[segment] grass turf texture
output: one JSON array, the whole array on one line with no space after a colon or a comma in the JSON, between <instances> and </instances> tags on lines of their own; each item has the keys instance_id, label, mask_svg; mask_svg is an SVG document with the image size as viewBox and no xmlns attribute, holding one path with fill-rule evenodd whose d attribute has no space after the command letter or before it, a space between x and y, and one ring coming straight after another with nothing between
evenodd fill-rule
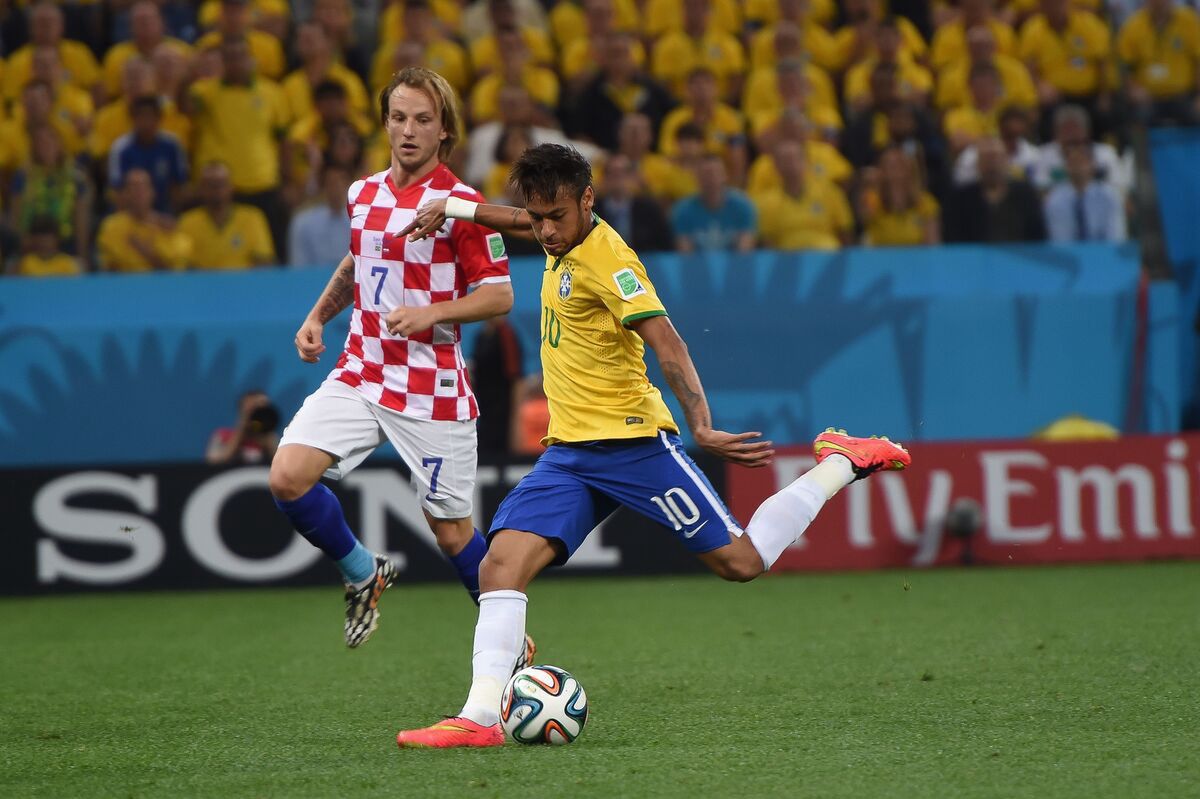
<instances>
[{"instance_id":1,"label":"grass turf texture","mask_svg":"<svg viewBox=\"0 0 1200 799\"><path fill-rule=\"evenodd\" d=\"M467 688L473 607L453 586L394 588L384 597L381 628L360 651L341 645L341 603L338 589L69 597L0 601L0 795L7 797L601 796L1054 797L1195 796L1200 790L1200 702L1197 698L1200 562L1135 565L771 577L743 587L705 577L647 580L545 579L531 590L530 619L546 661L575 672L590 695L592 717L580 740L570 746L439 752L397 750L394 732L456 712Z\"/></svg>"}]
</instances>

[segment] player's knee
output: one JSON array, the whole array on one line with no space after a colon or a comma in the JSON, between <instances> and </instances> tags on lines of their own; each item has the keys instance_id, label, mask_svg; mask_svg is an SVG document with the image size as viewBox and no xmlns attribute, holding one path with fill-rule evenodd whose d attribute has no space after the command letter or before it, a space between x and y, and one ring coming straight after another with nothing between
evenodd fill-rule
<instances>
[{"instance_id":1,"label":"player's knee","mask_svg":"<svg viewBox=\"0 0 1200 799\"><path fill-rule=\"evenodd\" d=\"M316 482L311 480L292 464L288 458L276 457L271 466L268 479L269 489L275 498L284 501L291 501L299 498L309 491Z\"/></svg>"},{"instance_id":2,"label":"player's knee","mask_svg":"<svg viewBox=\"0 0 1200 799\"><path fill-rule=\"evenodd\" d=\"M515 560L500 552L490 549L481 562L479 569L480 588L482 592L510 589L517 587L518 580Z\"/></svg>"}]
</instances>

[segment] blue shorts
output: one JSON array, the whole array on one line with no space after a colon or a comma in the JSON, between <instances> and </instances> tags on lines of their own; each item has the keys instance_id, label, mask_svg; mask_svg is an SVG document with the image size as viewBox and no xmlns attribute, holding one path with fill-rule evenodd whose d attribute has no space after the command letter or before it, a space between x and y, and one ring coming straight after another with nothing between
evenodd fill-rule
<instances>
[{"instance_id":1,"label":"blue shorts","mask_svg":"<svg viewBox=\"0 0 1200 799\"><path fill-rule=\"evenodd\" d=\"M702 554L730 543L732 534L741 534L741 529L705 476L684 450L679 436L660 430L657 438L551 445L532 469L503 500L490 526L489 537L502 529L525 531L560 542L565 550L555 562L561 565L581 546L588 534L622 504L672 530L688 550Z\"/></svg>"}]
</instances>

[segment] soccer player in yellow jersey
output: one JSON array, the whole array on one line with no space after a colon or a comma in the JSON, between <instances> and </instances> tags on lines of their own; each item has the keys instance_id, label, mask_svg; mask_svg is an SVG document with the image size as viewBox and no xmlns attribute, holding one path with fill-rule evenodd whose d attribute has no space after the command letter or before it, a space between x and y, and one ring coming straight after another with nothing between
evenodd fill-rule
<instances>
[{"instance_id":1,"label":"soccer player in yellow jersey","mask_svg":"<svg viewBox=\"0 0 1200 799\"><path fill-rule=\"evenodd\" d=\"M423 729L399 732L397 740L401 747L499 746L505 741L498 719L501 692L523 647L528 583L547 566L564 563L599 522L623 504L661 523L723 579L746 582L760 576L800 536L827 499L854 480L879 470L902 469L911 462L907 450L884 439L859 439L829 430L813 444L819 465L761 504L747 528L741 527L684 450L676 424L659 391L646 377L645 348L653 349L697 444L712 454L747 467L767 467L775 451L754 432L731 433L715 429L696 369L639 259L614 230L595 215L590 165L575 149L545 143L526 151L513 167L512 180L526 201L526 209L481 205L455 198L428 203L401 234L421 238L440 229L447 218L470 219L510 234L536 238L547 254L541 290L541 359L550 418L545 451L533 469L504 500L491 525L489 550L480 567L481 593L473 653L473 683L461 715Z\"/></svg>"}]
</instances>

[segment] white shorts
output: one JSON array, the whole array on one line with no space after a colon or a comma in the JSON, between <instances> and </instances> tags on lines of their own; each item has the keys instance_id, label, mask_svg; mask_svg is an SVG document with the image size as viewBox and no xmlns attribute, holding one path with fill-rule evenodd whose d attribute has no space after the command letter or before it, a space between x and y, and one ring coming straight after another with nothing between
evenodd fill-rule
<instances>
[{"instance_id":1,"label":"white shorts","mask_svg":"<svg viewBox=\"0 0 1200 799\"><path fill-rule=\"evenodd\" d=\"M361 463L372 451L386 440L391 442L409 469L423 507L433 518L458 519L472 516L477 460L476 421L437 421L416 418L371 402L353 388L340 381L330 379L321 384L305 401L283 433L279 445L300 444L320 449L335 457L335 463L324 473L327 478L340 480Z\"/></svg>"}]
</instances>

